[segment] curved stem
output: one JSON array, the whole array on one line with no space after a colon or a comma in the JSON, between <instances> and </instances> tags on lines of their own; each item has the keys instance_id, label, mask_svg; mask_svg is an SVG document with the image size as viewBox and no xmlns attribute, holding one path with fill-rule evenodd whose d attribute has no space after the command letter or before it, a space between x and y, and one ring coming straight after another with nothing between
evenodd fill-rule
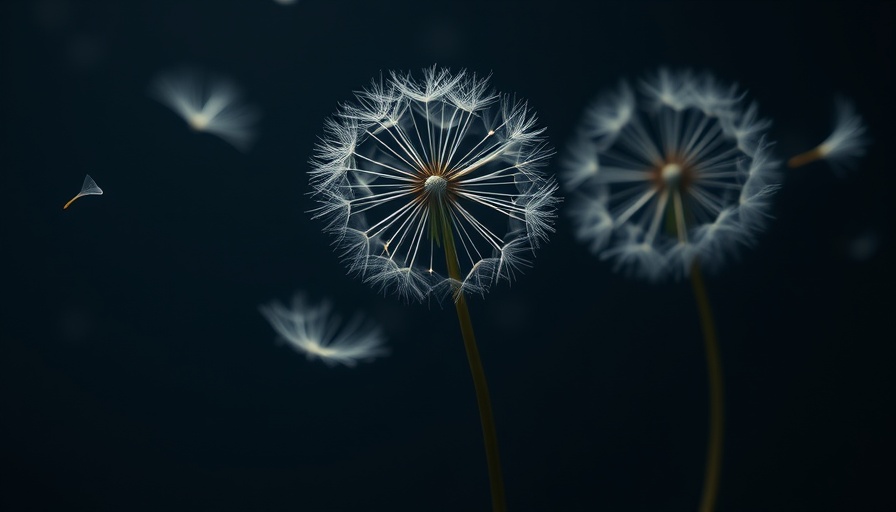
<instances>
[{"instance_id":1,"label":"curved stem","mask_svg":"<svg viewBox=\"0 0 896 512\"><path fill-rule=\"evenodd\" d=\"M698 264L694 263L691 270L692 285L698 307L705 344L708 377L710 410L709 419L709 435L706 460L703 491L699 511L704 512L710 512L714 509L719 487L723 443L724 409L722 367L715 329L705 286Z\"/></svg>"},{"instance_id":2,"label":"curved stem","mask_svg":"<svg viewBox=\"0 0 896 512\"><path fill-rule=\"evenodd\" d=\"M455 304L468 360L474 384L480 416L487 461L492 501L492 511L497 512L506 512L503 480L500 464L496 430L485 373L478 350L468 307L463 293L459 287L455 292ZM446 259L450 278L459 282L463 279L460 274L459 266L451 228L446 216L442 216L441 236L445 251Z\"/></svg>"}]
</instances>

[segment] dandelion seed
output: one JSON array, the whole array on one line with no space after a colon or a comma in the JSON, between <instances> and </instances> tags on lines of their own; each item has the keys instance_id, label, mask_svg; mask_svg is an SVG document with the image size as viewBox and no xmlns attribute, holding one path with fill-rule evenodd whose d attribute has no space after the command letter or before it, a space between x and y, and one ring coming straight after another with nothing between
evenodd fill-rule
<instances>
[{"instance_id":1,"label":"dandelion seed","mask_svg":"<svg viewBox=\"0 0 896 512\"><path fill-rule=\"evenodd\" d=\"M71 199L64 205L63 209L67 209L74 201L81 197L89 195L102 195L103 191L89 175L86 175L82 185L81 191Z\"/></svg>"},{"instance_id":2,"label":"dandelion seed","mask_svg":"<svg viewBox=\"0 0 896 512\"><path fill-rule=\"evenodd\" d=\"M197 72L188 70L164 73L154 80L150 88L151 96L170 108L186 122L191 129L200 132L206 132L217 136L241 151L247 151L251 146L255 138L254 126L259 117L258 111L253 107L242 104L239 89L228 80L206 77Z\"/></svg>"},{"instance_id":3,"label":"dandelion seed","mask_svg":"<svg viewBox=\"0 0 896 512\"><path fill-rule=\"evenodd\" d=\"M860 115L856 113L852 102L839 96L835 101L835 119L833 132L819 145L808 151L792 157L788 162L789 168L796 168L818 160L827 160L836 171L841 174L846 170L854 166L857 159L863 155L870 141L866 134L866 128Z\"/></svg>"},{"instance_id":4,"label":"dandelion seed","mask_svg":"<svg viewBox=\"0 0 896 512\"><path fill-rule=\"evenodd\" d=\"M276 301L260 306L259 310L282 339L291 345L296 350L305 354L309 360L319 359L331 367L339 363L352 368L360 361L367 361L387 354L388 350L383 346L385 339L381 330L368 322L361 316L355 316L351 321L344 323L336 316L332 314L332 307L327 301L313 306L300 294L295 294L291 309Z\"/></svg>"},{"instance_id":5,"label":"dandelion seed","mask_svg":"<svg viewBox=\"0 0 896 512\"><path fill-rule=\"evenodd\" d=\"M734 85L724 86L711 76L661 70L656 76L642 82L636 92L623 81L617 91L595 101L587 110L563 160L565 188L574 193L570 210L578 237L603 259L613 260L616 269L650 281L687 275L695 258L704 266L717 268L742 247L753 243L769 216L772 195L778 187L777 162L772 159L764 134L770 123L759 118L756 104L744 105L745 94Z\"/></svg>"}]
</instances>

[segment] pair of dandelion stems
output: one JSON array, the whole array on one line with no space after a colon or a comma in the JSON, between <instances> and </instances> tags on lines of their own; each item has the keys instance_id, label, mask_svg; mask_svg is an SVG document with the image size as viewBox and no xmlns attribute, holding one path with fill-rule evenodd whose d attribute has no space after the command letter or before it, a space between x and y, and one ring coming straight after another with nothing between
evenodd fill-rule
<instances>
[{"instance_id":1,"label":"pair of dandelion stems","mask_svg":"<svg viewBox=\"0 0 896 512\"><path fill-rule=\"evenodd\" d=\"M477 346L469 310L462 290L458 287L455 293L455 304L467 356L474 384L480 416L487 461L492 501L492 511L497 512L506 512L506 505L495 425L486 377ZM439 197L439 204L435 211L433 223L435 240L441 240L444 247L449 276L460 284L462 280L449 217Z\"/></svg>"},{"instance_id":2,"label":"pair of dandelion stems","mask_svg":"<svg viewBox=\"0 0 896 512\"><path fill-rule=\"evenodd\" d=\"M709 434L705 470L704 483L699 512L711 512L714 508L718 492L722 455L724 420L723 383L721 361L716 334L705 285L697 262L692 265L691 274L692 285L698 307L705 344L708 377L710 410L709 419Z\"/></svg>"}]
</instances>

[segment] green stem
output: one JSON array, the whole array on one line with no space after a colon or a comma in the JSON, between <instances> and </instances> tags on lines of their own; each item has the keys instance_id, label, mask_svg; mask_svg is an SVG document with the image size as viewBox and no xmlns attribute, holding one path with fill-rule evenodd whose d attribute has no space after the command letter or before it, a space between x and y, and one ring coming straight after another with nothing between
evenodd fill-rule
<instances>
[{"instance_id":1,"label":"green stem","mask_svg":"<svg viewBox=\"0 0 896 512\"><path fill-rule=\"evenodd\" d=\"M692 284L698 307L705 344L708 375L710 409L709 420L709 435L703 489L699 512L713 512L717 498L720 476L723 442L724 416L723 385L721 361L714 324L704 282L698 264L694 263L691 270Z\"/></svg>"},{"instance_id":2,"label":"green stem","mask_svg":"<svg viewBox=\"0 0 896 512\"><path fill-rule=\"evenodd\" d=\"M503 480L500 464L496 430L492 410L487 381L475 339L470 313L463 292L458 288L455 292L455 304L468 360L474 384L480 416L488 468L493 512L506 512L506 507ZM449 277L459 282L462 280L451 228L446 216L442 216L441 237L445 251Z\"/></svg>"}]
</instances>

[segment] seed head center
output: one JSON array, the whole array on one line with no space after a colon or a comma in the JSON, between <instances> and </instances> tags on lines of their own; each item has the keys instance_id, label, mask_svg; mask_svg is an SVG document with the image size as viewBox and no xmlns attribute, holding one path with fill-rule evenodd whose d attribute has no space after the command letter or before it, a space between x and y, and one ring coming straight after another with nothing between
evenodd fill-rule
<instances>
[{"instance_id":1,"label":"seed head center","mask_svg":"<svg viewBox=\"0 0 896 512\"><path fill-rule=\"evenodd\" d=\"M427 177L424 183L424 189L429 193L438 196L442 196L445 192L447 188L447 180L441 176L436 175L432 175Z\"/></svg>"},{"instance_id":2,"label":"seed head center","mask_svg":"<svg viewBox=\"0 0 896 512\"><path fill-rule=\"evenodd\" d=\"M661 172L660 170L661 177L666 186L670 188L677 187L681 181L683 168L679 164L672 162L674 163L668 163L662 167Z\"/></svg>"}]
</instances>

